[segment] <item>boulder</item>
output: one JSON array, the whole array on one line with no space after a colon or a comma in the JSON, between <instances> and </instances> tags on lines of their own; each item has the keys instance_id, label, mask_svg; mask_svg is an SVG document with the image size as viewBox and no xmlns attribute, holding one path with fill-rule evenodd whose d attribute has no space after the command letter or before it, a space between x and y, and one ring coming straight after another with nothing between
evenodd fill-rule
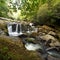
<instances>
[{"instance_id":1,"label":"boulder","mask_svg":"<svg viewBox=\"0 0 60 60\"><path fill-rule=\"evenodd\" d=\"M52 31L51 31L47 34L52 35L54 35L55 37L56 33Z\"/></svg>"},{"instance_id":2,"label":"boulder","mask_svg":"<svg viewBox=\"0 0 60 60\"><path fill-rule=\"evenodd\" d=\"M40 37L41 39L42 37L42 39L47 41L51 39L52 40L56 40L56 38L48 34L45 35Z\"/></svg>"},{"instance_id":3,"label":"boulder","mask_svg":"<svg viewBox=\"0 0 60 60\"><path fill-rule=\"evenodd\" d=\"M48 33L48 34L56 38L57 39L59 39L59 37L55 32L51 31Z\"/></svg>"},{"instance_id":4,"label":"boulder","mask_svg":"<svg viewBox=\"0 0 60 60\"><path fill-rule=\"evenodd\" d=\"M56 37L55 39L55 37L48 34L44 36L39 37L43 40L45 40L45 42L48 42L50 39L50 42L46 44L52 47L59 46L60 46L60 43Z\"/></svg>"},{"instance_id":5,"label":"boulder","mask_svg":"<svg viewBox=\"0 0 60 60\"><path fill-rule=\"evenodd\" d=\"M56 47L54 46L60 46L60 42L56 40L57 41L51 41L50 46Z\"/></svg>"}]
</instances>

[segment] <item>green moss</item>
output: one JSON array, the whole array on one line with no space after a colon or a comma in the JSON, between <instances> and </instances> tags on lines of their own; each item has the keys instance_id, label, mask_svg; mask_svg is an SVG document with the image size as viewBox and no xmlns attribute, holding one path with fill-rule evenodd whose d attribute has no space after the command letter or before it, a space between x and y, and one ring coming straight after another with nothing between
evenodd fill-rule
<instances>
[{"instance_id":1,"label":"green moss","mask_svg":"<svg viewBox=\"0 0 60 60\"><path fill-rule=\"evenodd\" d=\"M8 34L7 25L6 23L0 23L0 29L7 35Z\"/></svg>"},{"instance_id":2,"label":"green moss","mask_svg":"<svg viewBox=\"0 0 60 60\"><path fill-rule=\"evenodd\" d=\"M3 60L1 59L6 60L10 60L8 59L13 60L40 60L40 58L37 54L36 52L31 51L27 51L24 47L21 40L19 41L20 40L14 41L11 37L5 36L0 36L0 59Z\"/></svg>"}]
</instances>

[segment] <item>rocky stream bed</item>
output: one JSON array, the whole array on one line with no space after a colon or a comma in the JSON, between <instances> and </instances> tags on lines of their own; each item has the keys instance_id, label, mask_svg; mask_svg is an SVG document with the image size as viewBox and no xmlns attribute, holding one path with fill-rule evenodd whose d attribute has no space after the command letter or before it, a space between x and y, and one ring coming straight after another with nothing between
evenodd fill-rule
<instances>
[{"instance_id":1,"label":"rocky stream bed","mask_svg":"<svg viewBox=\"0 0 60 60\"><path fill-rule=\"evenodd\" d=\"M17 37L16 36L10 36L8 34L7 28L5 24L2 24L0 23L1 25L0 25L0 37L1 39L0 40L4 40L4 39L6 40L7 39L7 42L9 40L9 42L11 42L10 40L12 40L12 43L18 45L20 48L22 48L23 51L25 49L26 51L25 52L30 51L30 52L37 52L35 53L37 55L35 56L35 60L44 60L45 59L45 60L60 60L60 32L57 30L46 25L43 25L43 26L36 26L37 30L36 32L32 32L32 33L25 33ZM23 46L24 48L20 47ZM0 44L2 43L0 42ZM23 60L22 57L21 58ZM1 38L4 38L4 39ZM29 53L26 53L29 54ZM5 39L5 38L7 38ZM37 57L37 56L39 56ZM39 57L41 57L39 58ZM4 44L4 43L3 43ZM19 50L18 51L19 51ZM24 53L25 54L25 53ZM26 57L27 58L27 57ZM42 57L42 58L41 58ZM33 59L32 60L33 60Z\"/></svg>"}]
</instances>

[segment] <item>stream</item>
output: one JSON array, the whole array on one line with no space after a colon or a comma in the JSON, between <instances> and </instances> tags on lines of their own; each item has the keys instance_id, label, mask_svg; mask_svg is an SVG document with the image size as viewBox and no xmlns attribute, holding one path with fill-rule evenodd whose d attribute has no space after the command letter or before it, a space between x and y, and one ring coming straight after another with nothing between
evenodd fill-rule
<instances>
[{"instance_id":1,"label":"stream","mask_svg":"<svg viewBox=\"0 0 60 60\"><path fill-rule=\"evenodd\" d=\"M31 33L33 32L37 32L37 28L35 29L36 28L33 29L28 26L28 29L26 26L22 27L22 24L12 23L10 23L7 25L8 29L9 36L17 36L22 39L23 44L24 44L26 49L29 51L37 51L39 55L39 52L45 60L49 60L48 57L49 55L53 57L58 58L58 60L60 59L60 50L59 52L56 48L58 47L52 47L52 48L48 46L45 45L50 43L51 42L47 42L40 38L39 39L31 37L30 36ZM27 29L22 29L25 28ZM55 60L54 58L53 60ZM33 26L32 25L32 27L33 27ZM59 48L60 48L60 47L59 46ZM52 60L52 59L51 58L51 60Z\"/></svg>"},{"instance_id":2,"label":"stream","mask_svg":"<svg viewBox=\"0 0 60 60\"><path fill-rule=\"evenodd\" d=\"M48 48L44 45L46 44L39 43L41 44L35 43L37 44L33 43L30 42L29 44L29 42L27 43L26 41L25 47L27 50L32 51L36 51L41 54L44 59L47 60L48 60L48 56L50 55L49 59L51 56L55 58L52 58L55 60L60 60L60 51L57 50L56 47L50 47ZM60 47L59 46L59 48L60 48ZM49 50L49 48L50 48L50 49ZM52 60L52 59L51 59L51 60Z\"/></svg>"}]
</instances>

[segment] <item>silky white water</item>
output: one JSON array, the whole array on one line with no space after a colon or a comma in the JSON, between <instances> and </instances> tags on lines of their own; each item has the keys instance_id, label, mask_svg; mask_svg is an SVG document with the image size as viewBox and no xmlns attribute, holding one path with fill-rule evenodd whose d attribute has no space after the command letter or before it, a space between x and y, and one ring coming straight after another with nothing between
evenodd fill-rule
<instances>
[{"instance_id":1,"label":"silky white water","mask_svg":"<svg viewBox=\"0 0 60 60\"><path fill-rule=\"evenodd\" d=\"M26 42L25 47L28 51L29 50L35 51L42 48L41 47L39 44L27 43Z\"/></svg>"},{"instance_id":2,"label":"silky white water","mask_svg":"<svg viewBox=\"0 0 60 60\"><path fill-rule=\"evenodd\" d=\"M8 25L8 32L9 36L18 36L22 34L24 33L22 33L21 24L20 25L20 32L18 34L18 24L16 24L16 31L13 32L12 29L12 25Z\"/></svg>"}]
</instances>

